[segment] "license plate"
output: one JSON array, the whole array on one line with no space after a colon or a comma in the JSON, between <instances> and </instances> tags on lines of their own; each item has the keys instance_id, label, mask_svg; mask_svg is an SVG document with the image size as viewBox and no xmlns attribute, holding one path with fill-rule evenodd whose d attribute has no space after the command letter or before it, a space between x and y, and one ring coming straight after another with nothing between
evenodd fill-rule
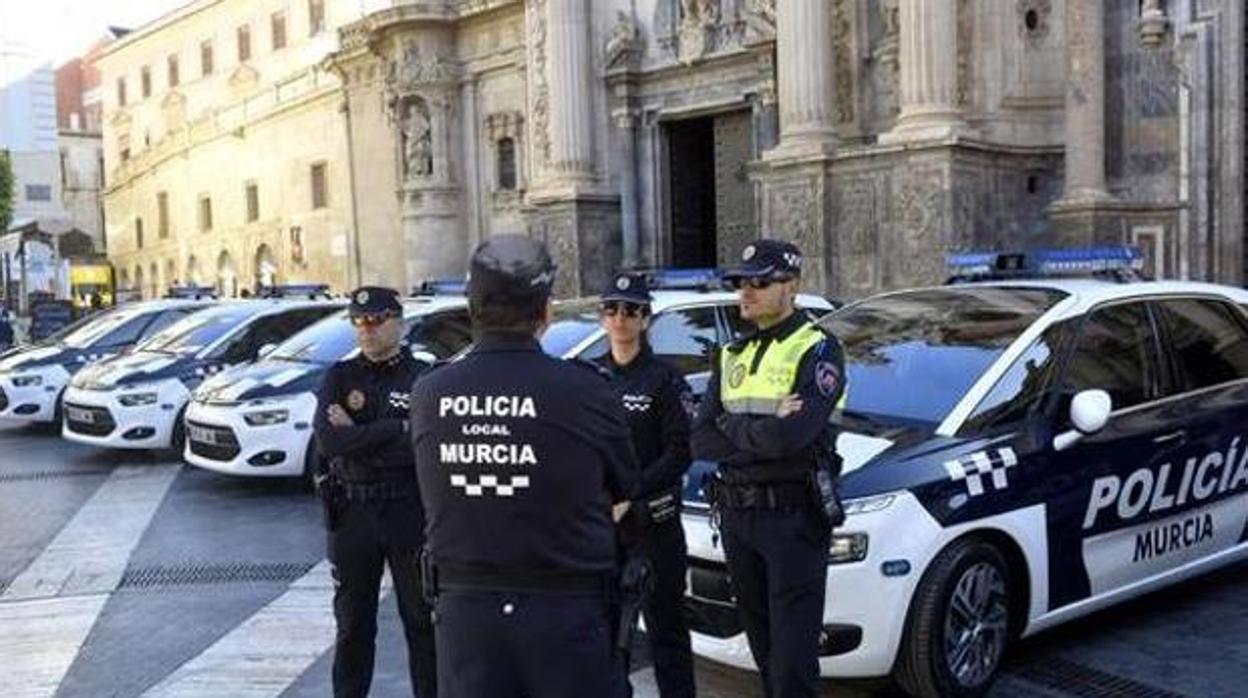
<instances>
[{"instance_id":1,"label":"license plate","mask_svg":"<svg viewBox=\"0 0 1248 698\"><path fill-rule=\"evenodd\" d=\"M66 406L66 414L70 420L90 424L95 422L95 418L94 413L89 410L87 410Z\"/></svg>"},{"instance_id":2,"label":"license plate","mask_svg":"<svg viewBox=\"0 0 1248 698\"><path fill-rule=\"evenodd\" d=\"M191 440L203 443L212 444L216 444L216 434L212 430L200 427L192 426L188 426L187 431L188 435Z\"/></svg>"}]
</instances>

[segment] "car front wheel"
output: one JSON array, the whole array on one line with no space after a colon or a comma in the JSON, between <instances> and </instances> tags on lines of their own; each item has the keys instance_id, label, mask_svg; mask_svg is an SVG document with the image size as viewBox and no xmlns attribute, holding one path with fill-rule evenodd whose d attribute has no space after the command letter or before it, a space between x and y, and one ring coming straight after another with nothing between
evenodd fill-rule
<instances>
[{"instance_id":1,"label":"car front wheel","mask_svg":"<svg viewBox=\"0 0 1248 698\"><path fill-rule=\"evenodd\" d=\"M965 538L954 543L941 552L929 567L918 587L910 609L895 676L902 688L911 695L923 698L953 697L964 698L982 696L995 679L1010 636L1011 579L1009 566L997 548L985 542Z\"/></svg>"}]
</instances>

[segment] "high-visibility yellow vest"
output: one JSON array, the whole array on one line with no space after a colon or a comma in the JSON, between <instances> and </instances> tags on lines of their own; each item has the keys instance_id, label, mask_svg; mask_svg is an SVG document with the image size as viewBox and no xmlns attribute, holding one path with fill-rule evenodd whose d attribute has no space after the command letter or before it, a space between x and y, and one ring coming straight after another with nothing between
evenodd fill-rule
<instances>
[{"instance_id":1,"label":"high-visibility yellow vest","mask_svg":"<svg viewBox=\"0 0 1248 698\"><path fill-rule=\"evenodd\" d=\"M737 353L725 348L720 355L720 397L724 410L729 413L774 416L781 401L794 392L798 369L806 352L826 338L822 331L809 322L784 339L771 342L754 372L749 371L762 342L751 340ZM846 394L843 389L837 408L843 408Z\"/></svg>"}]
</instances>

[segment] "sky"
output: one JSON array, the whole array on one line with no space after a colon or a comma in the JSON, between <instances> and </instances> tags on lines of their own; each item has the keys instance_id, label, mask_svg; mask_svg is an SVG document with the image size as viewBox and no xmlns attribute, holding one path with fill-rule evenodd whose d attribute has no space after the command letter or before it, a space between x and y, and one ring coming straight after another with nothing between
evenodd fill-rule
<instances>
[{"instance_id":1,"label":"sky","mask_svg":"<svg viewBox=\"0 0 1248 698\"><path fill-rule=\"evenodd\" d=\"M134 29L190 1L186 0L0 0L0 50L18 43L41 62L47 61L56 66L82 53L111 26Z\"/></svg>"}]
</instances>

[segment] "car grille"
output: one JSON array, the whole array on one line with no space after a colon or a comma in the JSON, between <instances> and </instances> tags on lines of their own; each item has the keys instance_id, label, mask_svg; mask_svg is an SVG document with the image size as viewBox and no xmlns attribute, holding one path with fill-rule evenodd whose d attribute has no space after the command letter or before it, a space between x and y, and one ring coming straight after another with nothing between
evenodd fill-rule
<instances>
[{"instance_id":1,"label":"car grille","mask_svg":"<svg viewBox=\"0 0 1248 698\"><path fill-rule=\"evenodd\" d=\"M104 408L66 403L64 407L65 425L71 432L92 436L107 436L115 430L116 424L109 411ZM91 414L93 419L89 422L76 420L70 415L73 410L80 410Z\"/></svg>"},{"instance_id":2,"label":"car grille","mask_svg":"<svg viewBox=\"0 0 1248 698\"><path fill-rule=\"evenodd\" d=\"M0 387L0 411L3 411L7 409L9 405L9 400L4 390Z\"/></svg>"},{"instance_id":3,"label":"car grille","mask_svg":"<svg viewBox=\"0 0 1248 698\"><path fill-rule=\"evenodd\" d=\"M220 461L230 461L237 457L241 450L239 443L234 433L231 429L196 422L187 420L187 442L192 454L208 459ZM196 440L194 433L200 429L212 435L212 443Z\"/></svg>"},{"instance_id":4,"label":"car grille","mask_svg":"<svg viewBox=\"0 0 1248 698\"><path fill-rule=\"evenodd\" d=\"M689 563L689 595L685 599L685 610L691 630L718 638L733 637L742 631L727 571L724 565L691 559Z\"/></svg>"}]
</instances>

